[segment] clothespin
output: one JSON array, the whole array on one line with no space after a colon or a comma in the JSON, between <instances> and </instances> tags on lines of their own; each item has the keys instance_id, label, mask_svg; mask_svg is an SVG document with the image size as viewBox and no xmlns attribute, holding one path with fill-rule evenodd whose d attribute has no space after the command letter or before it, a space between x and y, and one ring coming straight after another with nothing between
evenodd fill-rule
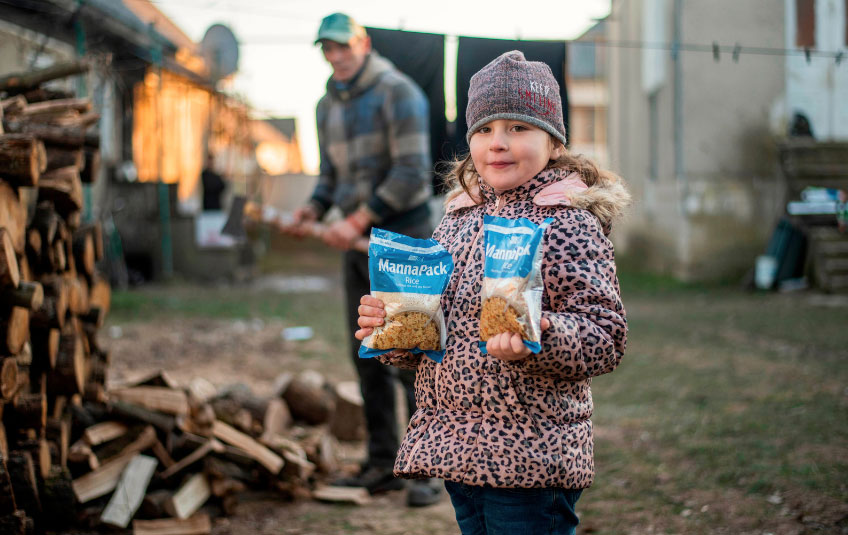
<instances>
[{"instance_id":1,"label":"clothespin","mask_svg":"<svg viewBox=\"0 0 848 535\"><path fill-rule=\"evenodd\" d=\"M734 62L738 62L741 49L741 45L738 43L736 43L733 49L732 54L732 58Z\"/></svg>"},{"instance_id":2,"label":"clothespin","mask_svg":"<svg viewBox=\"0 0 848 535\"><path fill-rule=\"evenodd\" d=\"M811 62L811 52L809 47L805 47L804 49L804 53L807 64L810 64Z\"/></svg>"},{"instance_id":3,"label":"clothespin","mask_svg":"<svg viewBox=\"0 0 848 535\"><path fill-rule=\"evenodd\" d=\"M835 62L837 66L840 65L841 62L843 57L843 51L838 51L835 57Z\"/></svg>"},{"instance_id":4,"label":"clothespin","mask_svg":"<svg viewBox=\"0 0 848 535\"><path fill-rule=\"evenodd\" d=\"M718 43L714 41L712 45L713 57L715 62L719 62L720 58L720 48Z\"/></svg>"}]
</instances>

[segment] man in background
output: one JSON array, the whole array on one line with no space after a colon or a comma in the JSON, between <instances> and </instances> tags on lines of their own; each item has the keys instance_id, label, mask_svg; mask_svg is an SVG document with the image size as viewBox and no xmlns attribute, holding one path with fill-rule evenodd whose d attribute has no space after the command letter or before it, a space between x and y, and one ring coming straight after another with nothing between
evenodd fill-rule
<instances>
[{"instance_id":1,"label":"man in background","mask_svg":"<svg viewBox=\"0 0 848 535\"><path fill-rule=\"evenodd\" d=\"M357 328L359 297L370 292L367 254L350 248L357 239L370 233L370 227L375 226L419 238L430 238L432 231L428 201L431 197L431 165L427 100L419 87L384 58L371 49L370 39L364 28L347 15L336 12L323 19L315 43L320 44L325 58L334 70L316 112L320 157L320 176L309 202L294 213L296 224L321 220L333 206L341 212L342 218L330 224L323 237L326 243L343 251L343 278L346 294L346 310L351 339ZM351 346L351 356L360 381L368 434L368 458L357 475L335 482L342 485L366 487L371 494L403 488L404 482L393 476L393 467L399 444L395 397L396 373L404 387L409 417L415 412L414 370L397 371L373 359L359 359L357 342ZM429 505L439 500L442 485L440 481L418 480L410 483L407 502L412 506Z\"/></svg>"}]
</instances>

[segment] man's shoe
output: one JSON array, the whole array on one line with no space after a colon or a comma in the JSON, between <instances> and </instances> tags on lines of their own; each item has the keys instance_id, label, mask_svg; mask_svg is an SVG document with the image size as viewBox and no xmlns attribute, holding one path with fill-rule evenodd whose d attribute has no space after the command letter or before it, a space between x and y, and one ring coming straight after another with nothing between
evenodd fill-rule
<instances>
[{"instance_id":1,"label":"man's shoe","mask_svg":"<svg viewBox=\"0 0 848 535\"><path fill-rule=\"evenodd\" d=\"M399 490L403 489L405 485L403 480L394 476L392 467L383 467L369 466L363 468L360 473L353 476L345 477L334 481L332 485L351 487L365 487L371 495L394 490Z\"/></svg>"},{"instance_id":2,"label":"man's shoe","mask_svg":"<svg viewBox=\"0 0 848 535\"><path fill-rule=\"evenodd\" d=\"M411 507L422 507L432 505L436 503L440 500L443 487L444 487L442 480L433 478L431 479L424 479L414 480L410 483L407 495L407 505Z\"/></svg>"}]
</instances>

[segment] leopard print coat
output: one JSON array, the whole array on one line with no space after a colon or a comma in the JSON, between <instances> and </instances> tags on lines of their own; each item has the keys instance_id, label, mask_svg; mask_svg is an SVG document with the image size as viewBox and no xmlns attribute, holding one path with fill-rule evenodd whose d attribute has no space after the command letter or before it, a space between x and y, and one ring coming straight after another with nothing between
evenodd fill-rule
<instances>
[{"instance_id":1,"label":"leopard print coat","mask_svg":"<svg viewBox=\"0 0 848 535\"><path fill-rule=\"evenodd\" d=\"M417 412L412 416L394 467L396 476L411 478L435 477L471 485L513 488L557 487L580 489L588 487L594 478L591 377L614 371L624 353L627 329L616 273L613 248L599 219L588 209L574 208L593 202L626 202L627 194L601 194L560 169L548 169L517 188L496 196L491 188L482 184L478 192L483 202L477 204L465 193L451 203L434 236L452 255L456 267L441 301L447 324L446 354L440 364L409 352L396 351L379 357L386 364L417 369L416 387ZM493 214L508 218L526 218L538 224L550 216L556 220L545 230L541 271L544 279L543 314L552 324L542 335L542 351L516 362L504 362L478 350L481 289L484 270L483 214ZM576 182L577 188L561 187Z\"/></svg>"}]
</instances>

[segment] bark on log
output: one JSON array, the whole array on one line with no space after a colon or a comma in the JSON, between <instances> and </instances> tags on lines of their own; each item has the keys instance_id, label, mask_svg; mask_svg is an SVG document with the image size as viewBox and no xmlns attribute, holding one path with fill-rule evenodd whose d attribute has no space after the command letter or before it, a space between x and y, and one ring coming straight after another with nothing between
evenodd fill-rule
<instances>
[{"instance_id":1,"label":"bark on log","mask_svg":"<svg viewBox=\"0 0 848 535\"><path fill-rule=\"evenodd\" d=\"M51 513L40 519L42 526L48 530L66 530L77 521L77 501L73 491L71 475L67 470L57 466L53 466L44 481L42 487L41 499L44 509Z\"/></svg>"},{"instance_id":2,"label":"bark on log","mask_svg":"<svg viewBox=\"0 0 848 535\"><path fill-rule=\"evenodd\" d=\"M20 120L13 120L6 117L3 121L4 128L7 133L30 134L42 140L42 142L46 143L74 148L79 148L92 143L97 143L97 141L89 140L84 128L76 127L66 127L43 124Z\"/></svg>"},{"instance_id":3,"label":"bark on log","mask_svg":"<svg viewBox=\"0 0 848 535\"><path fill-rule=\"evenodd\" d=\"M39 373L45 373L55 368L61 334L59 329L53 328L32 327L31 330L31 342L33 357L32 369Z\"/></svg>"},{"instance_id":4,"label":"bark on log","mask_svg":"<svg viewBox=\"0 0 848 535\"><path fill-rule=\"evenodd\" d=\"M8 74L0 77L0 90L4 90L10 94L16 94L23 93L30 89L35 88L46 82L53 80L83 73L88 71L92 64L90 59L84 58L60 63L41 69Z\"/></svg>"},{"instance_id":5,"label":"bark on log","mask_svg":"<svg viewBox=\"0 0 848 535\"><path fill-rule=\"evenodd\" d=\"M28 101L24 95L19 94L2 100L0 100L0 107L5 115L15 115L19 113L28 105Z\"/></svg>"},{"instance_id":6,"label":"bark on log","mask_svg":"<svg viewBox=\"0 0 848 535\"><path fill-rule=\"evenodd\" d=\"M45 148L47 158L45 171L55 170L63 167L74 166L82 170L85 163L85 156L82 148L70 148L62 146L47 145Z\"/></svg>"},{"instance_id":7,"label":"bark on log","mask_svg":"<svg viewBox=\"0 0 848 535\"><path fill-rule=\"evenodd\" d=\"M15 502L13 490L6 464L5 455L0 458L0 516L5 516L14 512L17 508Z\"/></svg>"},{"instance_id":8,"label":"bark on log","mask_svg":"<svg viewBox=\"0 0 848 535\"><path fill-rule=\"evenodd\" d=\"M81 338L75 330L67 329L60 336L59 348L55 367L48 375L48 390L55 395L72 395L78 393L82 394L85 381L85 356Z\"/></svg>"},{"instance_id":9,"label":"bark on log","mask_svg":"<svg viewBox=\"0 0 848 535\"><path fill-rule=\"evenodd\" d=\"M95 263L95 247L93 235L87 230L76 232L73 237L73 252L75 261L75 265L78 271L84 274L89 278L94 275Z\"/></svg>"},{"instance_id":10,"label":"bark on log","mask_svg":"<svg viewBox=\"0 0 848 535\"><path fill-rule=\"evenodd\" d=\"M30 134L2 134L0 138L0 177L18 187L34 187L38 185L40 174L46 170L47 160L44 144L37 138Z\"/></svg>"},{"instance_id":11,"label":"bark on log","mask_svg":"<svg viewBox=\"0 0 848 535\"><path fill-rule=\"evenodd\" d=\"M68 308L69 296L69 290L65 285L64 281L61 276L52 275L43 277L41 280L44 292L44 297L42 305L39 309L35 310L31 317L31 325L44 328L63 328L64 326Z\"/></svg>"},{"instance_id":12,"label":"bark on log","mask_svg":"<svg viewBox=\"0 0 848 535\"><path fill-rule=\"evenodd\" d=\"M69 166L44 173L39 180L38 197L39 202L47 200L53 202L57 212L64 217L83 208L83 192L78 169L73 166Z\"/></svg>"},{"instance_id":13,"label":"bark on log","mask_svg":"<svg viewBox=\"0 0 848 535\"><path fill-rule=\"evenodd\" d=\"M2 364L0 364L0 394L4 400L11 400L17 391L18 377L18 365L14 357L7 357L2 360Z\"/></svg>"},{"instance_id":14,"label":"bark on log","mask_svg":"<svg viewBox=\"0 0 848 535\"><path fill-rule=\"evenodd\" d=\"M366 431L363 407L364 403L358 382L352 381L344 381L336 384L334 389L335 399L335 409L330 422L330 431L337 439L345 441L355 441L364 439Z\"/></svg>"},{"instance_id":15,"label":"bark on log","mask_svg":"<svg viewBox=\"0 0 848 535\"><path fill-rule=\"evenodd\" d=\"M20 270L12 237L9 231L4 228L0 228L0 288L17 288L20 282Z\"/></svg>"},{"instance_id":16,"label":"bark on log","mask_svg":"<svg viewBox=\"0 0 848 535\"><path fill-rule=\"evenodd\" d=\"M25 511L20 510L4 516L0 516L0 533L7 535L26 535L27 516Z\"/></svg>"},{"instance_id":17,"label":"bark on log","mask_svg":"<svg viewBox=\"0 0 848 535\"><path fill-rule=\"evenodd\" d=\"M23 254L25 241L26 227L26 210L14 188L4 181L0 180L0 228L5 228L8 232L14 249L17 254Z\"/></svg>"},{"instance_id":18,"label":"bark on log","mask_svg":"<svg viewBox=\"0 0 848 535\"><path fill-rule=\"evenodd\" d=\"M294 377L286 389L283 398L287 403L294 418L302 420L312 425L319 425L327 422L332 414L334 402L332 393L328 391L324 377L318 371L307 370Z\"/></svg>"},{"instance_id":19,"label":"bark on log","mask_svg":"<svg viewBox=\"0 0 848 535\"><path fill-rule=\"evenodd\" d=\"M29 337L30 311L25 308L14 306L9 311L7 317L0 316L0 354L14 355L21 352Z\"/></svg>"},{"instance_id":20,"label":"bark on log","mask_svg":"<svg viewBox=\"0 0 848 535\"><path fill-rule=\"evenodd\" d=\"M101 157L99 149L94 149L90 147L85 147L84 159L84 163L81 169L81 179L83 183L91 184L97 180L99 173L101 162Z\"/></svg>"},{"instance_id":21,"label":"bark on log","mask_svg":"<svg viewBox=\"0 0 848 535\"><path fill-rule=\"evenodd\" d=\"M39 393L25 393L17 396L13 403L6 407L6 414L7 422L16 428L31 428L40 430L46 426L47 418L47 397Z\"/></svg>"},{"instance_id":22,"label":"bark on log","mask_svg":"<svg viewBox=\"0 0 848 535\"><path fill-rule=\"evenodd\" d=\"M37 88L29 90L19 96L25 97L25 103L28 102L35 103L50 100L64 99L73 98L76 94L70 90L49 88L45 87L37 87Z\"/></svg>"},{"instance_id":23,"label":"bark on log","mask_svg":"<svg viewBox=\"0 0 848 535\"><path fill-rule=\"evenodd\" d=\"M29 281L20 281L17 288L13 289L7 289L0 291L0 297L8 303L16 307L21 307L30 310L36 310L42 306L44 296L43 289L40 283Z\"/></svg>"},{"instance_id":24,"label":"bark on log","mask_svg":"<svg viewBox=\"0 0 848 535\"><path fill-rule=\"evenodd\" d=\"M9 456L6 462L16 501L18 508L33 516L40 514L41 510L41 505L39 496L35 469L32 457L29 452L14 450L9 452Z\"/></svg>"},{"instance_id":25,"label":"bark on log","mask_svg":"<svg viewBox=\"0 0 848 535\"><path fill-rule=\"evenodd\" d=\"M48 476L50 467L52 466L49 446L46 440L42 438L35 438L21 442L18 446L18 450L28 452L33 462L33 467L37 475L37 481L41 481Z\"/></svg>"},{"instance_id":26,"label":"bark on log","mask_svg":"<svg viewBox=\"0 0 848 535\"><path fill-rule=\"evenodd\" d=\"M115 417L148 423L169 434L176 426L175 417L158 413L133 404L120 401L110 401L108 405L110 414Z\"/></svg>"}]
</instances>

